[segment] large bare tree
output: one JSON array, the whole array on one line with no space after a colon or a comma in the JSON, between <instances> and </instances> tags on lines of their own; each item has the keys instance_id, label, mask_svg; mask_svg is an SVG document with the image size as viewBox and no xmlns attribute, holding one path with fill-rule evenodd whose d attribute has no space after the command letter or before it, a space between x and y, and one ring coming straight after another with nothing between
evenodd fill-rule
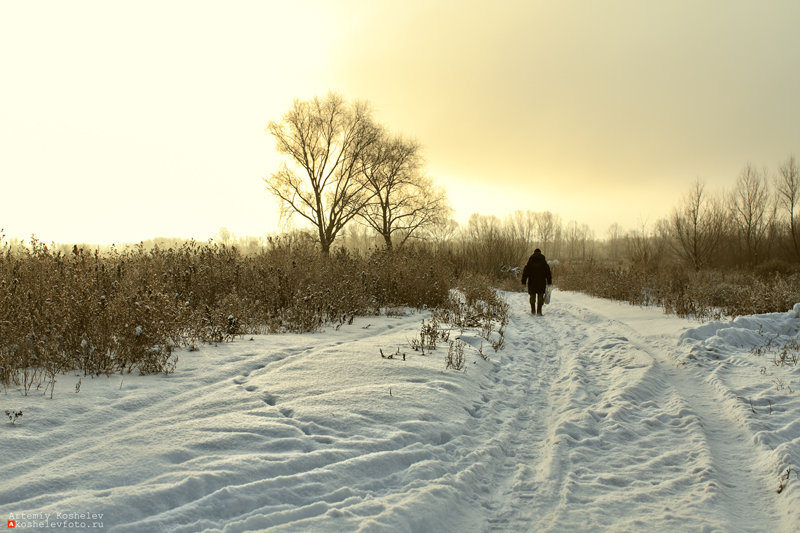
<instances>
[{"instance_id":1,"label":"large bare tree","mask_svg":"<svg viewBox=\"0 0 800 533\"><path fill-rule=\"evenodd\" d=\"M683 197L679 206L673 210L671 221L671 230L674 237L673 247L678 256L698 271L705 266L719 245L724 234L726 223L726 215L722 204L718 197L706 195L704 184L698 179L694 183L688 193Z\"/></svg>"},{"instance_id":2,"label":"large bare tree","mask_svg":"<svg viewBox=\"0 0 800 533\"><path fill-rule=\"evenodd\" d=\"M425 228L450 217L452 211L445 189L437 185L433 179L425 174L420 145L415 140L385 133L363 153L363 162L360 166L372 197L359 214L362 221L377 231L384 239L387 249L391 250L394 244L393 236L400 235L399 246L421 228Z\"/></svg>"},{"instance_id":3,"label":"large bare tree","mask_svg":"<svg viewBox=\"0 0 800 533\"><path fill-rule=\"evenodd\" d=\"M777 179L775 185L779 204L786 212L788 216L789 234L791 242L789 246L794 256L795 260L800 260L800 244L796 216L796 212L800 203L800 169L794 156L792 154L784 163L779 166Z\"/></svg>"},{"instance_id":4,"label":"large bare tree","mask_svg":"<svg viewBox=\"0 0 800 533\"><path fill-rule=\"evenodd\" d=\"M362 154L378 141L380 129L373 121L370 105L364 101L348 102L338 93L330 92L322 98L315 96L309 100L295 99L291 107L278 122L270 121L266 129L275 139L277 153L290 156L294 169L285 163L265 181L268 190L279 199L281 219L285 220L296 213L310 222L315 228L322 252L327 255L335 238L342 228L358 214L373 195L364 176Z\"/></svg>"}]
</instances>

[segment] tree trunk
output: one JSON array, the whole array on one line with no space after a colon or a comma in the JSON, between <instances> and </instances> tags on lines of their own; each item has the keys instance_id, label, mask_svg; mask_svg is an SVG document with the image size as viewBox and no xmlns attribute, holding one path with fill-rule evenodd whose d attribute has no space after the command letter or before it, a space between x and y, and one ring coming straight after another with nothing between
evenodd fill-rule
<instances>
[{"instance_id":1,"label":"tree trunk","mask_svg":"<svg viewBox=\"0 0 800 533\"><path fill-rule=\"evenodd\" d=\"M390 233L384 233L383 236L385 241L386 247L387 250L391 252L393 249L393 245L391 235Z\"/></svg>"}]
</instances>

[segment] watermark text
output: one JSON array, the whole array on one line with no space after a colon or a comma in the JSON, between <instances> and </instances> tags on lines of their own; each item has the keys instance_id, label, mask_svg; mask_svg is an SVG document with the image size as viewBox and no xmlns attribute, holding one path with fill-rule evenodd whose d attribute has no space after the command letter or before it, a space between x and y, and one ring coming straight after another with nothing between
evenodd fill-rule
<instances>
[{"instance_id":1,"label":"watermark text","mask_svg":"<svg viewBox=\"0 0 800 533\"><path fill-rule=\"evenodd\" d=\"M103 513L65 512L57 512L55 513L10 513L7 518L7 529L44 529L48 528L55 529L59 528L70 529L90 529L94 528L99 529L103 528Z\"/></svg>"}]
</instances>

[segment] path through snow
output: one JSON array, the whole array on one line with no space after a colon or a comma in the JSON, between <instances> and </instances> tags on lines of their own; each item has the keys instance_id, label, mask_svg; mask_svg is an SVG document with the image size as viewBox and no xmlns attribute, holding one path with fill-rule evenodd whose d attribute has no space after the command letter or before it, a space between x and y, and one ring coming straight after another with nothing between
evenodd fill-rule
<instances>
[{"instance_id":1,"label":"path through snow","mask_svg":"<svg viewBox=\"0 0 800 533\"><path fill-rule=\"evenodd\" d=\"M0 425L0 511L21 523L42 515L51 523L70 513L100 515L104 531L155 531L435 531L767 531L800 531L800 474L778 495L780 473L800 465L800 380L798 367L776 367L767 356L751 356L750 347L764 342L765 333L785 341L796 338L800 320L790 312L706 325L663 315L659 309L642 309L557 291L544 317L530 316L525 294L507 294L513 312L506 333L506 348L497 353L473 331L465 331L467 373L445 370L446 345L424 355L409 348L424 315L360 318L351 325L317 334L262 336L181 354L177 373L169 376L82 378L81 392L74 393L79 376L61 376L52 401L38 391L26 397L14 389L2 394L0 408L24 411L21 421ZM406 354L406 358L381 359L381 352Z\"/></svg>"},{"instance_id":2,"label":"path through snow","mask_svg":"<svg viewBox=\"0 0 800 533\"><path fill-rule=\"evenodd\" d=\"M634 309L611 309L617 317L604 316L577 304L561 304L539 319L524 315L527 302L516 299L509 334L510 358L525 360L513 366L521 381L536 383L525 391L523 422L512 441L506 466L505 483L501 483L488 507L494 511L490 528L511 531L581 531L595 528L619 531L661 530L666 531L780 531L779 510L773 505L775 480L759 469L750 434L735 419L735 414L721 407L723 398L677 362L681 354L672 335L650 335L626 324L624 311L639 311Z\"/></svg>"}]
</instances>

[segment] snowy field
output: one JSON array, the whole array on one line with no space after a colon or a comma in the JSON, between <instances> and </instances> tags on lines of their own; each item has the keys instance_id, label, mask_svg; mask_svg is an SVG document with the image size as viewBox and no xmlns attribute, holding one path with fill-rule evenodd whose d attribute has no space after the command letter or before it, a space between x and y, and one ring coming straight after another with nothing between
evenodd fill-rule
<instances>
[{"instance_id":1,"label":"snowy field","mask_svg":"<svg viewBox=\"0 0 800 533\"><path fill-rule=\"evenodd\" d=\"M530 316L526 294L506 294L512 310L504 349L496 353L475 331L464 331L467 372L445 370L446 343L425 356L409 347L427 314L359 318L351 325L315 334L259 336L179 354L178 370L172 375L83 378L68 374L58 379L53 400L36 390L26 397L14 389L1 394L0 409L24 412L16 422L0 421L0 511L20 529L32 525L121 532L380 531L402 532L587 531L800 532L800 366L775 366L773 353L751 355L753 346L784 344L798 335L800 323L794 312L741 318L731 322L702 324L665 315L658 309L644 309L557 291L543 318ZM407 357L381 358L397 351Z\"/></svg>"}]
</instances>

